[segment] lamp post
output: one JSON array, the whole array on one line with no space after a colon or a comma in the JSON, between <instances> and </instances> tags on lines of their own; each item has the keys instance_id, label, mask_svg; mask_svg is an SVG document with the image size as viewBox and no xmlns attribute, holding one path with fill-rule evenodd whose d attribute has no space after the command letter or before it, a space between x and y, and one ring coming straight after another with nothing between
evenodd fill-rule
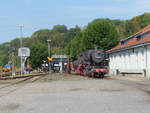
<instances>
[{"instance_id":1,"label":"lamp post","mask_svg":"<svg viewBox=\"0 0 150 113\"><path fill-rule=\"evenodd\" d=\"M48 54L50 58L51 56L51 40L47 40L48 44ZM51 61L49 61L49 75L51 72Z\"/></svg>"}]
</instances>

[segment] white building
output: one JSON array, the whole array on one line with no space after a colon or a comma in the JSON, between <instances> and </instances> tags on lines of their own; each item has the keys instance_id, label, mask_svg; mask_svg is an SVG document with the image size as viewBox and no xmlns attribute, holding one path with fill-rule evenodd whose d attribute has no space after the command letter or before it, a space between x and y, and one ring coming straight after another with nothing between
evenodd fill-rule
<instances>
[{"instance_id":1,"label":"white building","mask_svg":"<svg viewBox=\"0 0 150 113\"><path fill-rule=\"evenodd\" d=\"M109 53L109 61L110 59L109 66L109 73L114 75L121 74L130 74L141 75L146 77L150 77L150 25L148 25L137 33L131 36L124 40L121 40L119 45L115 47L108 51Z\"/></svg>"}]
</instances>

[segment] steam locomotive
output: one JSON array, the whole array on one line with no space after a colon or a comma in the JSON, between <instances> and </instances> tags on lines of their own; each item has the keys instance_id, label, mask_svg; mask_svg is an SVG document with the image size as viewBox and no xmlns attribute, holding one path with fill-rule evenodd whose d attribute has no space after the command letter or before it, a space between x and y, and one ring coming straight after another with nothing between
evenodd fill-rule
<instances>
[{"instance_id":1,"label":"steam locomotive","mask_svg":"<svg viewBox=\"0 0 150 113\"><path fill-rule=\"evenodd\" d=\"M107 56L106 52L102 50L92 49L88 50L87 50L83 52L80 55L79 53L78 59L73 62L73 67L75 74L78 74L86 76L100 78L104 78L104 76L108 71L107 72L107 67L108 63Z\"/></svg>"}]
</instances>

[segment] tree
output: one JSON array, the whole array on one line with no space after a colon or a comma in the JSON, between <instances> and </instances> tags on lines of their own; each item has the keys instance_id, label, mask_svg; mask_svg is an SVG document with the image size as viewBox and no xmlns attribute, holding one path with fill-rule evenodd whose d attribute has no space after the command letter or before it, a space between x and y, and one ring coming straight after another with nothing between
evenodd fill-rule
<instances>
[{"instance_id":1,"label":"tree","mask_svg":"<svg viewBox=\"0 0 150 113\"><path fill-rule=\"evenodd\" d=\"M34 67L32 68L37 68L41 67L41 66L43 62L43 60L47 60L48 55L48 51L47 46L41 43L37 42L32 44L30 49L31 49L30 64Z\"/></svg>"},{"instance_id":2,"label":"tree","mask_svg":"<svg viewBox=\"0 0 150 113\"><path fill-rule=\"evenodd\" d=\"M52 38L51 37L51 31L47 29L41 29L43 30L39 30L34 33L31 37L31 41L32 39L31 43L34 42L40 42L46 44L48 39Z\"/></svg>"},{"instance_id":3,"label":"tree","mask_svg":"<svg viewBox=\"0 0 150 113\"><path fill-rule=\"evenodd\" d=\"M0 57L0 66L3 66L8 63L9 59L8 55L6 55L3 53Z\"/></svg>"},{"instance_id":4,"label":"tree","mask_svg":"<svg viewBox=\"0 0 150 113\"><path fill-rule=\"evenodd\" d=\"M66 33L68 31L66 26L64 25L55 25L52 30L55 31L62 33Z\"/></svg>"},{"instance_id":5,"label":"tree","mask_svg":"<svg viewBox=\"0 0 150 113\"><path fill-rule=\"evenodd\" d=\"M85 32L83 38L84 38L83 41L84 44L82 45L85 45L86 48L90 48L99 47L104 50L110 49L111 48L117 44L118 42L118 34L116 30L114 25L107 19L97 19L88 24L87 29L86 27Z\"/></svg>"},{"instance_id":6,"label":"tree","mask_svg":"<svg viewBox=\"0 0 150 113\"><path fill-rule=\"evenodd\" d=\"M99 47L104 50L107 50L111 48L117 44L118 42L118 34L113 24L107 19L97 19L88 24L88 26L79 33L78 34L78 35L73 38L67 46L66 48L66 52L69 56L73 57L77 57L78 54L83 51L87 49L92 48Z\"/></svg>"},{"instance_id":7,"label":"tree","mask_svg":"<svg viewBox=\"0 0 150 113\"><path fill-rule=\"evenodd\" d=\"M66 43L70 42L73 38L79 34L81 30L79 26L76 25L75 28L70 28L66 34L64 41L65 39L65 43Z\"/></svg>"},{"instance_id":8,"label":"tree","mask_svg":"<svg viewBox=\"0 0 150 113\"><path fill-rule=\"evenodd\" d=\"M10 43L3 43L5 44L1 44L0 47L0 66L2 66L8 63L9 59L10 47Z\"/></svg>"},{"instance_id":9,"label":"tree","mask_svg":"<svg viewBox=\"0 0 150 113\"><path fill-rule=\"evenodd\" d=\"M65 49L65 53L69 56L74 58L77 57L78 54L84 50L85 50L85 46L82 44L84 44L83 41L83 32L85 31L82 31L78 33L78 35L73 38L68 44Z\"/></svg>"}]
</instances>

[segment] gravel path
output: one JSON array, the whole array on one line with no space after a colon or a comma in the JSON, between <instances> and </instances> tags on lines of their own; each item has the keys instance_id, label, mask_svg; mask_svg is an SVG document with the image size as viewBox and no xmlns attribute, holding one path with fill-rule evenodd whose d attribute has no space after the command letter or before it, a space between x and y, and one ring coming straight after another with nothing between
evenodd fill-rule
<instances>
[{"instance_id":1,"label":"gravel path","mask_svg":"<svg viewBox=\"0 0 150 113\"><path fill-rule=\"evenodd\" d=\"M16 87L16 90L6 95L0 97L0 113L150 113L150 102L149 85L139 83L126 80L113 78L101 79L93 79L85 77L79 76L75 76L56 74L52 74L54 75L49 75L38 78L33 78L23 83L18 84L14 86L2 89L0 89L0 95L3 93L8 91ZM5 85L9 85L12 81L8 81ZM0 87L5 84L1 83Z\"/></svg>"}]
</instances>

